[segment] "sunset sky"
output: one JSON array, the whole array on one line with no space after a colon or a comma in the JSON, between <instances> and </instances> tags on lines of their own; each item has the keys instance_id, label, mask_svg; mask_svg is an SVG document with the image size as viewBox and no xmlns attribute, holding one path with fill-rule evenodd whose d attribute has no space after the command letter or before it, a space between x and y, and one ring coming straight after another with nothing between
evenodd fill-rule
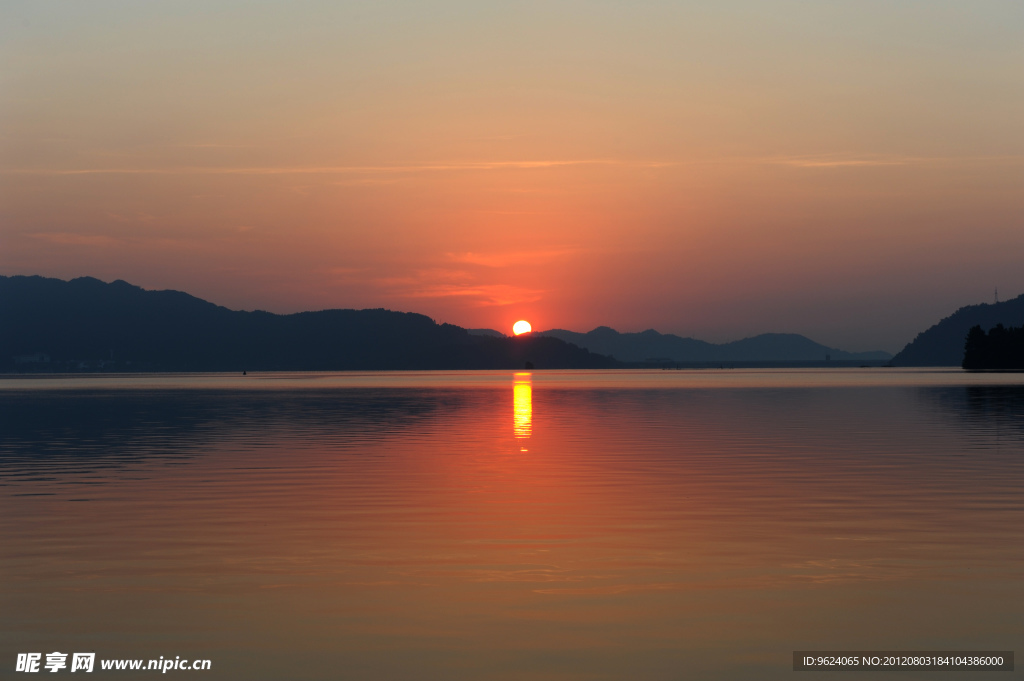
<instances>
[{"instance_id":1,"label":"sunset sky","mask_svg":"<svg viewBox=\"0 0 1024 681\"><path fill-rule=\"evenodd\" d=\"M176 288L232 308L276 311L378 307L421 312L443 322L511 331L513 321L584 331L603 324L628 332L649 328L719 342L766 332L796 332L845 350L898 350L916 334L960 306L1024 293L1024 4L1020 0L804 2L777 0L618 2L435 2L31 1L0 1L0 273L125 280L147 288Z\"/></svg>"}]
</instances>

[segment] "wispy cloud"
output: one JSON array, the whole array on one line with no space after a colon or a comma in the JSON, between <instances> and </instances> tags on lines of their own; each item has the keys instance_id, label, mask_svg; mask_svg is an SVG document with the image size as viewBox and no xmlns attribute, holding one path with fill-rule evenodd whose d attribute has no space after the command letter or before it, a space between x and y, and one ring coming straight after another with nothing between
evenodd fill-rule
<instances>
[{"instance_id":1,"label":"wispy cloud","mask_svg":"<svg viewBox=\"0 0 1024 681\"><path fill-rule=\"evenodd\" d=\"M115 222L128 224L151 223L158 219L153 215L148 213L138 212L131 215L126 215L109 211L104 213L108 219Z\"/></svg>"},{"instance_id":2,"label":"wispy cloud","mask_svg":"<svg viewBox=\"0 0 1024 681\"><path fill-rule=\"evenodd\" d=\"M999 156L930 157L924 156L884 155L865 155L857 156L835 155L815 155L811 156L795 156L789 157L781 156L756 159L758 163L806 168L876 167L899 166L935 166L962 163L990 163L994 162L1011 163L1021 162L1024 157L1011 155Z\"/></svg>"},{"instance_id":3,"label":"wispy cloud","mask_svg":"<svg viewBox=\"0 0 1024 681\"><path fill-rule=\"evenodd\" d=\"M185 144L172 145L181 148L192 148L237 149L252 148L252 145L242 144L216 143L183 143Z\"/></svg>"},{"instance_id":4,"label":"wispy cloud","mask_svg":"<svg viewBox=\"0 0 1024 681\"><path fill-rule=\"evenodd\" d=\"M368 272L368 268L362 267L345 267L337 266L326 269L326 272L331 275L337 277L345 278L353 276L361 276Z\"/></svg>"},{"instance_id":5,"label":"wispy cloud","mask_svg":"<svg viewBox=\"0 0 1024 681\"><path fill-rule=\"evenodd\" d=\"M566 160L478 161L429 163L421 164L316 166L234 166L230 167L182 166L151 168L141 167L74 168L12 168L0 169L0 174L52 176L97 175L303 175L398 174L461 171L482 171L508 169L538 169L571 166L592 166L597 165L643 167L655 168L677 165L669 161L631 161L611 159L572 159Z\"/></svg>"},{"instance_id":6,"label":"wispy cloud","mask_svg":"<svg viewBox=\"0 0 1024 681\"><path fill-rule=\"evenodd\" d=\"M478 281L471 273L457 269L433 268L414 272L411 276L378 278L373 283L390 290L397 296L414 299L433 298L461 298L479 306L499 306L538 301L546 294L544 290L499 283L486 283Z\"/></svg>"},{"instance_id":7,"label":"wispy cloud","mask_svg":"<svg viewBox=\"0 0 1024 681\"><path fill-rule=\"evenodd\" d=\"M131 249L136 252L167 253L171 252L186 253L208 252L213 245L235 244L240 235L253 231L253 227L243 225L235 227L226 226L217 232L191 237L175 237L147 230L138 230L133 233L116 236L104 234L64 232L45 232L23 233L21 237L61 246L115 247Z\"/></svg>"},{"instance_id":8,"label":"wispy cloud","mask_svg":"<svg viewBox=\"0 0 1024 681\"><path fill-rule=\"evenodd\" d=\"M793 156L691 158L680 160L631 160L614 158L465 161L389 165L273 166L193 166L137 167L128 166L77 168L0 168L0 174L34 176L121 175L220 175L265 176L308 175L364 177L369 176L379 179L348 179L338 183L386 182L385 177L412 174L469 171L524 170L579 166L609 166L654 169L721 164L762 164L809 168L874 167L944 165L967 163L1004 163L1015 164L1024 161L1022 155L934 157L895 155L862 155L823 154L819 155ZM191 145L213 147L226 145Z\"/></svg>"},{"instance_id":9,"label":"wispy cloud","mask_svg":"<svg viewBox=\"0 0 1024 681\"><path fill-rule=\"evenodd\" d=\"M580 249L568 248L546 250L510 252L502 253L478 253L474 252L454 253L447 254L448 258L454 262L485 266L485 267L498 268L520 265L541 264L580 253Z\"/></svg>"},{"instance_id":10,"label":"wispy cloud","mask_svg":"<svg viewBox=\"0 0 1024 681\"><path fill-rule=\"evenodd\" d=\"M615 161L603 159L580 160L489 161L481 162L459 162L447 163L365 166L267 166L245 167L215 167L191 166L156 168L129 167L64 169L52 168L4 169L0 171L7 174L38 175L80 175L101 174L172 175L196 174L211 175L318 175L376 173L383 174L471 170L528 169L580 165L613 165Z\"/></svg>"},{"instance_id":11,"label":"wispy cloud","mask_svg":"<svg viewBox=\"0 0 1024 681\"><path fill-rule=\"evenodd\" d=\"M887 166L902 166L920 164L924 159L913 157L850 157L846 158L836 157L784 157L767 159L763 162L770 164L809 168L856 167Z\"/></svg>"},{"instance_id":12,"label":"wispy cloud","mask_svg":"<svg viewBox=\"0 0 1024 681\"><path fill-rule=\"evenodd\" d=\"M30 234L32 238L48 242L52 244L63 245L90 246L105 246L118 245L125 242L110 236L102 235L79 234L64 232L46 232Z\"/></svg>"},{"instance_id":13,"label":"wispy cloud","mask_svg":"<svg viewBox=\"0 0 1024 681\"><path fill-rule=\"evenodd\" d=\"M455 285L450 284L438 284L419 287L413 290L405 292L405 297L414 298L446 298L455 297L475 299L478 305L491 305L500 306L533 302L539 300L543 297L544 291L502 284Z\"/></svg>"}]
</instances>

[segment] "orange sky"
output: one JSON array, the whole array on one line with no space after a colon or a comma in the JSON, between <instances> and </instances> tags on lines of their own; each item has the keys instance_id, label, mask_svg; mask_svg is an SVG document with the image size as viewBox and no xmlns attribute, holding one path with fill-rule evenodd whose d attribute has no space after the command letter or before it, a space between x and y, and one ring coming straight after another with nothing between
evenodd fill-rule
<instances>
[{"instance_id":1,"label":"orange sky","mask_svg":"<svg viewBox=\"0 0 1024 681\"><path fill-rule=\"evenodd\" d=\"M649 328L720 342L767 331L797 332L847 350L897 349L957 306L1024 293L1024 9L1016 2L937 3L911 2L820 3L731 1L719 3L481 3L332 2L14 3L0 7L0 273L121 278L148 288L176 288L230 307L285 312L328 307L381 307L417 311L463 326L508 329L515 320L583 331L603 323L627 332Z\"/></svg>"}]
</instances>

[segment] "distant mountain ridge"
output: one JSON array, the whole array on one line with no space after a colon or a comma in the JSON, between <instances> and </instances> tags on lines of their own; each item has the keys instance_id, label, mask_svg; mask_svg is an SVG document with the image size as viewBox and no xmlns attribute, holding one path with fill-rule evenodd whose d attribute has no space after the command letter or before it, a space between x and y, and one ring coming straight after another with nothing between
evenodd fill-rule
<instances>
[{"instance_id":1,"label":"distant mountain ridge","mask_svg":"<svg viewBox=\"0 0 1024 681\"><path fill-rule=\"evenodd\" d=\"M961 366L964 358L965 344L968 332L973 326L980 326L986 333L1000 323L1007 327L1024 325L1024 294L1013 299L998 303L965 306L921 333L892 359L894 366Z\"/></svg>"},{"instance_id":2,"label":"distant mountain ridge","mask_svg":"<svg viewBox=\"0 0 1024 681\"><path fill-rule=\"evenodd\" d=\"M622 333L602 325L585 334L556 328L538 334L560 339L599 354L612 356L623 362L642 362L654 360L667 360L680 363L825 361L827 357L833 361L887 361L893 356L884 351L853 353L825 346L798 334L768 333L723 344L715 344L695 339L660 333L652 329L633 333Z\"/></svg>"},{"instance_id":3,"label":"distant mountain ridge","mask_svg":"<svg viewBox=\"0 0 1024 681\"><path fill-rule=\"evenodd\" d=\"M87 276L69 281L39 277L0 277L0 371L183 371L473 369L523 369L529 361L537 368L607 368L619 363L551 337L491 338L470 335L464 328L448 324L438 324L424 315L379 309L363 310L328 310L284 315L230 310L178 291L149 291L119 280L109 284Z\"/></svg>"}]
</instances>

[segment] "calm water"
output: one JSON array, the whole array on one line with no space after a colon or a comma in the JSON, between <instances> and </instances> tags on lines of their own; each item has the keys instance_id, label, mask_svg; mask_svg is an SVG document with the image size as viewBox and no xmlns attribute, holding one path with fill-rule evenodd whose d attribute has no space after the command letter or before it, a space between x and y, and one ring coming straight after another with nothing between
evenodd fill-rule
<instances>
[{"instance_id":1,"label":"calm water","mask_svg":"<svg viewBox=\"0 0 1024 681\"><path fill-rule=\"evenodd\" d=\"M582 372L102 377L0 380L0 674L13 679L17 652L95 651L99 658L209 658L212 672L169 671L170 677L231 679L791 679L794 649L1024 649L1024 377L900 370L835 371ZM1020 673L950 674L957 679L1020 677ZM133 678L131 672L97 672L96 677ZM871 673L871 679L908 678L907 674ZM814 672L798 678L838 677Z\"/></svg>"}]
</instances>

